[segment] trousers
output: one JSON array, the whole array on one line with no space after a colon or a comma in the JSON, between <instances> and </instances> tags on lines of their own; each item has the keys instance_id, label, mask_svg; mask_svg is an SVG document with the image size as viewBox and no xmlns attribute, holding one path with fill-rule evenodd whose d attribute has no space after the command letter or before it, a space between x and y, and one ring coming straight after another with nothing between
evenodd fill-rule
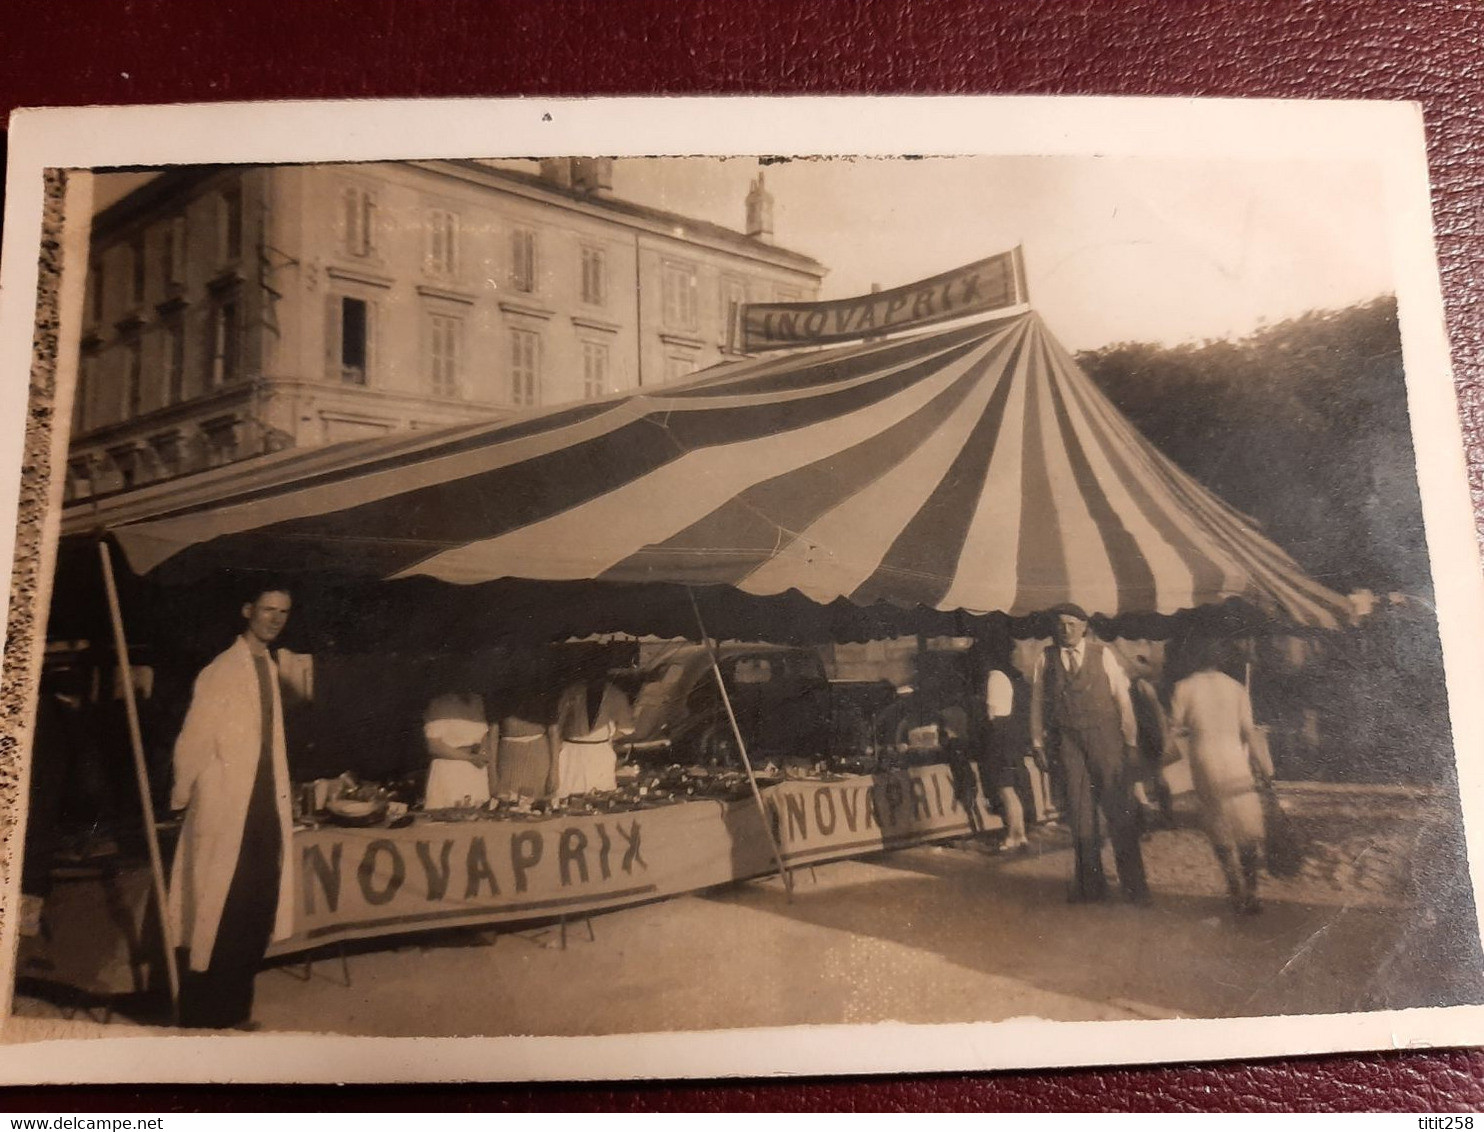
<instances>
[{"instance_id":1,"label":"trousers","mask_svg":"<svg viewBox=\"0 0 1484 1132\"><path fill-rule=\"evenodd\" d=\"M1102 866L1099 812L1105 821L1112 844L1120 886L1129 897L1143 900L1149 893L1140 844L1139 812L1132 790L1138 769L1127 765L1119 748L1116 755L1100 737L1069 729L1057 733L1057 754L1063 774L1067 819L1074 841L1074 874L1072 894L1075 899L1098 900L1107 896L1107 882Z\"/></svg>"}]
</instances>

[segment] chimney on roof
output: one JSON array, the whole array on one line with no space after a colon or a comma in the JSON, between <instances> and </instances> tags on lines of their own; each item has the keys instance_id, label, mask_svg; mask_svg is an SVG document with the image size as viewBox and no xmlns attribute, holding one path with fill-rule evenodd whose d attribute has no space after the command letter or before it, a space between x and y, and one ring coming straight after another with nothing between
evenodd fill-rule
<instances>
[{"instance_id":1,"label":"chimney on roof","mask_svg":"<svg viewBox=\"0 0 1484 1132\"><path fill-rule=\"evenodd\" d=\"M542 179L560 188L566 189L571 187L573 183L573 159L562 157L560 158L542 158L539 163L540 169L540 175Z\"/></svg>"},{"instance_id":2,"label":"chimney on roof","mask_svg":"<svg viewBox=\"0 0 1484 1132\"><path fill-rule=\"evenodd\" d=\"M745 232L748 237L757 239L766 243L771 243L773 238L773 196L765 189L763 172L759 172L751 184L746 199L746 219Z\"/></svg>"},{"instance_id":3,"label":"chimney on roof","mask_svg":"<svg viewBox=\"0 0 1484 1132\"><path fill-rule=\"evenodd\" d=\"M571 180L574 188L590 196L603 197L612 195L613 169L613 158L572 158L571 163Z\"/></svg>"}]
</instances>

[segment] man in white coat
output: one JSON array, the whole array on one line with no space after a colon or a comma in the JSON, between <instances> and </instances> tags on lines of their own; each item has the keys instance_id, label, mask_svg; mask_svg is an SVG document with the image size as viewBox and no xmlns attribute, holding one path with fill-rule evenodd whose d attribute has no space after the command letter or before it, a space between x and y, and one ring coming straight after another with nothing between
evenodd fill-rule
<instances>
[{"instance_id":1,"label":"man in white coat","mask_svg":"<svg viewBox=\"0 0 1484 1132\"><path fill-rule=\"evenodd\" d=\"M253 984L270 940L286 938L292 930L293 902L290 789L277 670L268 646L282 633L292 601L284 589L262 587L242 609L245 631L200 673L174 753L173 810L187 810L173 867L169 909L174 938L182 953L181 1024L196 1027L252 1029Z\"/></svg>"}]
</instances>

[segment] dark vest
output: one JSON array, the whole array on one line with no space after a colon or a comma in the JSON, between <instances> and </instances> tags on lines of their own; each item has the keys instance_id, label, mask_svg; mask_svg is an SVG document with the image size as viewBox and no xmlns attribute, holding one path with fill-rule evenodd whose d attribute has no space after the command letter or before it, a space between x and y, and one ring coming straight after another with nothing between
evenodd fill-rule
<instances>
[{"instance_id":1,"label":"dark vest","mask_svg":"<svg viewBox=\"0 0 1484 1132\"><path fill-rule=\"evenodd\" d=\"M1047 734L1071 730L1087 735L1102 735L1121 746L1121 716L1104 667L1103 643L1091 637L1085 639L1082 662L1075 675L1068 674L1064 668L1061 649L1053 643L1044 653L1043 683L1043 721Z\"/></svg>"}]
</instances>

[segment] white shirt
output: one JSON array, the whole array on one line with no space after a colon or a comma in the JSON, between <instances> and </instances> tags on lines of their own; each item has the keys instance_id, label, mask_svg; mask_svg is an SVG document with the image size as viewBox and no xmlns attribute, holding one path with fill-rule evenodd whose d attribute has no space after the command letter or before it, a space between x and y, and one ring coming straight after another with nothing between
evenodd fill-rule
<instances>
[{"instance_id":1,"label":"white shirt","mask_svg":"<svg viewBox=\"0 0 1484 1132\"><path fill-rule=\"evenodd\" d=\"M1010 716L1013 711L1014 688L1009 676L1003 671L996 669L989 674L986 691L988 715L991 720Z\"/></svg>"},{"instance_id":2,"label":"white shirt","mask_svg":"<svg viewBox=\"0 0 1484 1132\"><path fill-rule=\"evenodd\" d=\"M1113 648L1104 643L1102 650L1103 666L1119 713L1122 736L1126 747L1137 743L1137 728L1131 699L1129 678ZM1033 746L1040 747L1044 745L1044 669L1047 651L1042 649L1037 655L1032 676L1032 690L1030 710L1030 727ZM1056 650L1057 657L1067 671L1068 653L1072 654L1079 670L1086 658L1086 636L1071 649L1061 648Z\"/></svg>"}]
</instances>

